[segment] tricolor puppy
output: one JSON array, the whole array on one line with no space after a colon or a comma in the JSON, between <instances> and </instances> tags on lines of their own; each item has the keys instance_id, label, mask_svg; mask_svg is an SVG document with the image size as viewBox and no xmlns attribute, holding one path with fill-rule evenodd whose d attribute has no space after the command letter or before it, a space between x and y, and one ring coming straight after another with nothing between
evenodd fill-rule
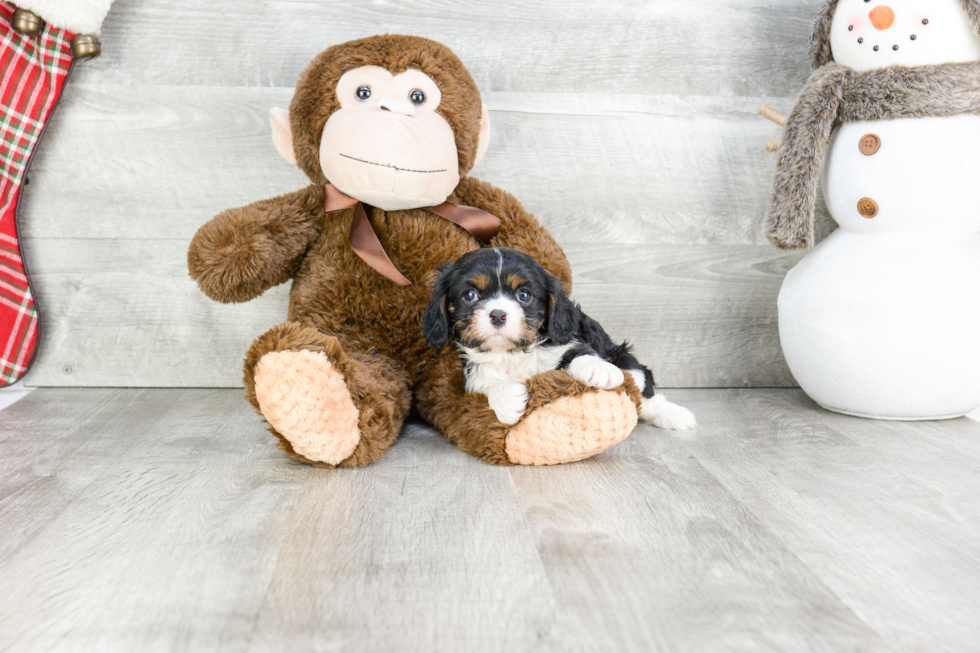
<instances>
[{"instance_id":1,"label":"tricolor puppy","mask_svg":"<svg viewBox=\"0 0 980 653\"><path fill-rule=\"evenodd\" d=\"M462 353L467 391L485 394L500 423L515 424L525 412L528 396L524 382L536 374L555 369L566 369L576 379L597 388L612 389L622 385L625 372L631 374L643 397L640 418L662 428L682 430L693 428L696 423L691 411L667 401L663 395L656 395L652 373L634 357L628 344L615 344L599 324L583 313L579 306L566 297L559 281L528 255L509 248L485 248L465 254L455 263L443 267L423 317L422 325L426 341L430 347L441 348L451 341Z\"/></svg>"}]
</instances>

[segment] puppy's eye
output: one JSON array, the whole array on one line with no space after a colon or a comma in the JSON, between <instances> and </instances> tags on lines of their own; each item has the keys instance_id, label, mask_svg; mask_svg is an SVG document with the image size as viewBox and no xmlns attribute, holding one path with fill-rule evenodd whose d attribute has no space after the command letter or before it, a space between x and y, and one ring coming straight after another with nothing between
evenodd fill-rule
<instances>
[{"instance_id":1,"label":"puppy's eye","mask_svg":"<svg viewBox=\"0 0 980 653\"><path fill-rule=\"evenodd\" d=\"M479 294L474 290L469 290L464 293L463 298L467 303L471 303L476 302L479 298Z\"/></svg>"},{"instance_id":2,"label":"puppy's eye","mask_svg":"<svg viewBox=\"0 0 980 653\"><path fill-rule=\"evenodd\" d=\"M413 89L410 94L410 99L413 104L418 105L422 105L426 101L426 97L424 92L419 89Z\"/></svg>"},{"instance_id":3,"label":"puppy's eye","mask_svg":"<svg viewBox=\"0 0 980 653\"><path fill-rule=\"evenodd\" d=\"M524 290L520 290L517 294L517 298L520 303L524 304L528 303L531 299L531 295L528 291Z\"/></svg>"},{"instance_id":4,"label":"puppy's eye","mask_svg":"<svg viewBox=\"0 0 980 653\"><path fill-rule=\"evenodd\" d=\"M356 94L357 100L364 101L370 98L372 93L370 86L364 85L357 89Z\"/></svg>"}]
</instances>

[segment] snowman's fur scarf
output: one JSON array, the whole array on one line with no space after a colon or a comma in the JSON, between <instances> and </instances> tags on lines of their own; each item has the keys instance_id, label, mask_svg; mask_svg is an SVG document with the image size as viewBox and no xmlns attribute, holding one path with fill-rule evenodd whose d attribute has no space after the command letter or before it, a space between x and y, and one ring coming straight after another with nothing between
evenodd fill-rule
<instances>
[{"instance_id":1,"label":"snowman's fur scarf","mask_svg":"<svg viewBox=\"0 0 980 653\"><path fill-rule=\"evenodd\" d=\"M839 0L828 0L818 15L814 23L810 39L810 54L814 69L819 68L833 60L830 42L830 31L834 14ZM969 16L976 30L980 35L980 0L960 0L963 7Z\"/></svg>"},{"instance_id":2,"label":"snowman's fur scarf","mask_svg":"<svg viewBox=\"0 0 980 653\"><path fill-rule=\"evenodd\" d=\"M784 249L803 249L814 245L814 208L817 185L833 129L839 124L849 122L980 114L980 63L975 62L915 67L896 66L862 72L832 62L824 65L812 74L791 113L784 131L765 228L766 237L775 245Z\"/></svg>"}]
</instances>

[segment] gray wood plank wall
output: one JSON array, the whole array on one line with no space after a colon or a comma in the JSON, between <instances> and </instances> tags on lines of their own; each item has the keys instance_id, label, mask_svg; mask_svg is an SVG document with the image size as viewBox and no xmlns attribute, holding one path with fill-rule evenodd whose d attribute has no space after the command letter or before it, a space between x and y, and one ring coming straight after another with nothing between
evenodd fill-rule
<instances>
[{"instance_id":1,"label":"gray wood plank wall","mask_svg":"<svg viewBox=\"0 0 980 653\"><path fill-rule=\"evenodd\" d=\"M779 129L754 113L763 101L786 111L808 75L807 38L821 0L659 0L548 0L341 2L179 0L163 3L116 0L103 28L104 56L78 66L34 162L22 208L22 234L42 316L41 351L28 385L135 386L238 386L243 353L252 339L286 316L286 287L243 306L220 306L200 294L185 272L185 249L196 229L219 211L305 186L305 176L280 160L270 141L268 108L288 105L297 76L316 53L334 43L382 32L419 34L449 44L471 70L490 109L494 132L487 159L472 173L515 194L553 232L574 263L577 299L618 338L630 338L665 387L794 386L779 349L775 302L783 274L800 258L767 246L760 231L774 159L762 147ZM820 234L833 227L822 210Z\"/></svg>"}]
</instances>

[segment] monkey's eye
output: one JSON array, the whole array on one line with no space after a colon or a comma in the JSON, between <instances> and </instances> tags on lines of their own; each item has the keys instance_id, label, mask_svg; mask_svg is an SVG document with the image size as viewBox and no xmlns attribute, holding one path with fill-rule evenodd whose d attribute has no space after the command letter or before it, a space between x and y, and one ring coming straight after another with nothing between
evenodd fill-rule
<instances>
[{"instance_id":1,"label":"monkey's eye","mask_svg":"<svg viewBox=\"0 0 980 653\"><path fill-rule=\"evenodd\" d=\"M468 303L474 303L479 299L479 295L476 291L471 289L465 292L463 296L464 301Z\"/></svg>"},{"instance_id":2,"label":"monkey's eye","mask_svg":"<svg viewBox=\"0 0 980 653\"><path fill-rule=\"evenodd\" d=\"M364 101L370 98L372 93L370 86L365 85L358 88L356 92L356 96L359 101Z\"/></svg>"},{"instance_id":3,"label":"monkey's eye","mask_svg":"<svg viewBox=\"0 0 980 653\"><path fill-rule=\"evenodd\" d=\"M410 100L416 105L421 105L426 101L426 97L424 92L419 89L413 89L410 94Z\"/></svg>"},{"instance_id":4,"label":"monkey's eye","mask_svg":"<svg viewBox=\"0 0 980 653\"><path fill-rule=\"evenodd\" d=\"M531 294L526 290L521 289L517 294L517 298L520 303L525 304L529 303L531 299Z\"/></svg>"}]
</instances>

